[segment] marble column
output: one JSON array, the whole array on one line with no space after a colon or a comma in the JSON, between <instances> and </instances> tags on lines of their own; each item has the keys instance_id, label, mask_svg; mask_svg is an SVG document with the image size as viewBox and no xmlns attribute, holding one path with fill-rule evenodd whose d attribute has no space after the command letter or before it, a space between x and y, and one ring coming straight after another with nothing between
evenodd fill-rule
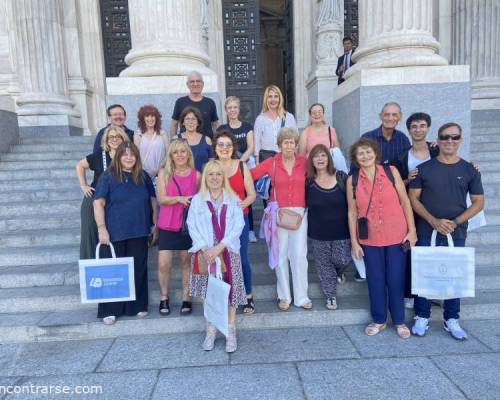
<instances>
[{"instance_id":1,"label":"marble column","mask_svg":"<svg viewBox=\"0 0 500 400\"><path fill-rule=\"evenodd\" d=\"M453 4L452 32L453 36L452 64L470 64L472 87L472 98L473 108L480 109L500 108L500 5L498 0L477 0L473 1L455 0Z\"/></svg>"},{"instance_id":2,"label":"marble column","mask_svg":"<svg viewBox=\"0 0 500 400\"><path fill-rule=\"evenodd\" d=\"M432 34L432 0L359 0L359 46L353 55L353 60L357 64L345 73L347 78L363 68L386 68L412 66L430 66L447 65L447 60L438 54L439 44Z\"/></svg>"},{"instance_id":3,"label":"marble column","mask_svg":"<svg viewBox=\"0 0 500 400\"><path fill-rule=\"evenodd\" d=\"M342 42L344 23L343 0L321 0L319 7L315 33L316 43L316 65L309 78L307 83L307 87L309 96L309 103L320 102L326 106L325 115L325 119L330 122L331 120L331 111L328 105L331 103L334 89L337 85L337 78L335 73L338 59L343 53Z\"/></svg>"},{"instance_id":4,"label":"marble column","mask_svg":"<svg viewBox=\"0 0 500 400\"><path fill-rule=\"evenodd\" d=\"M203 35L207 32L202 20L206 19L207 6L205 0L184 0L180 1L150 0L128 0L132 46L124 61L130 66L121 72L120 77L138 77L184 75L192 70L198 70L203 73L209 72L207 67L209 60L206 50L206 41Z\"/></svg>"},{"instance_id":5,"label":"marble column","mask_svg":"<svg viewBox=\"0 0 500 400\"><path fill-rule=\"evenodd\" d=\"M79 127L78 114L74 108L74 103L68 96L68 76L63 39L63 28L62 5L60 0L15 0L13 4L15 26L17 69L20 77L21 93L16 102L18 107L19 125L28 134L46 134L40 127L49 127L46 132L52 134L69 134L72 126Z\"/></svg>"}]
</instances>

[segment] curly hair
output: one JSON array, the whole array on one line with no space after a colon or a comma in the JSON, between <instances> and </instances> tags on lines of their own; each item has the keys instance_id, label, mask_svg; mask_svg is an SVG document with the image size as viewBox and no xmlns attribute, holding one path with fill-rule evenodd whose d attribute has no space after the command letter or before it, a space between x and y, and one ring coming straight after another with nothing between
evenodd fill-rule
<instances>
[{"instance_id":1,"label":"curly hair","mask_svg":"<svg viewBox=\"0 0 500 400\"><path fill-rule=\"evenodd\" d=\"M354 164L359 169L359 164L357 160L357 153L359 148L363 147L367 147L371 148L374 152L376 157L376 163L379 163L381 159L381 154L380 149L378 145L374 140L362 137L353 144L350 148L350 152L349 152L351 164Z\"/></svg>"},{"instance_id":2,"label":"curly hair","mask_svg":"<svg viewBox=\"0 0 500 400\"><path fill-rule=\"evenodd\" d=\"M161 128L162 120L161 121L162 116L158 109L152 105L144 105L139 109L138 114L138 126L141 132L143 133L147 131L145 120L146 116L150 115L154 116L156 120L155 122L154 131L159 133Z\"/></svg>"}]
</instances>

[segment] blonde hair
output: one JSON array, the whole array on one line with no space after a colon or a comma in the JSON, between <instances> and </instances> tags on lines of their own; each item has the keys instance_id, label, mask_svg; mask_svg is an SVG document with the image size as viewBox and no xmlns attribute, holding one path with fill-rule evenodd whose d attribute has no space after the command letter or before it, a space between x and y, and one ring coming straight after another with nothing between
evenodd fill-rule
<instances>
[{"instance_id":1,"label":"blonde hair","mask_svg":"<svg viewBox=\"0 0 500 400\"><path fill-rule=\"evenodd\" d=\"M278 147L280 147L283 141L289 139L293 139L297 145L299 141L299 135L298 131L294 128L290 128L284 127L285 128L280 128L279 132L278 130L277 143Z\"/></svg>"},{"instance_id":2,"label":"blonde hair","mask_svg":"<svg viewBox=\"0 0 500 400\"><path fill-rule=\"evenodd\" d=\"M230 186L228 178L222 165L219 160L211 160L205 165L202 176L200 188L199 192L202 197L205 198L209 196L209 189L207 185L208 174L214 171L221 172L223 176L223 180L222 191L227 195L231 197L236 197L235 193Z\"/></svg>"},{"instance_id":3,"label":"blonde hair","mask_svg":"<svg viewBox=\"0 0 500 400\"><path fill-rule=\"evenodd\" d=\"M164 166L166 185L173 174L175 170L175 165L173 157L174 152L175 152L182 148L186 150L188 157L187 165L190 169L194 169L194 157L190 147L188 143L185 139L173 139L170 144L168 150L165 166Z\"/></svg>"},{"instance_id":4,"label":"blonde hair","mask_svg":"<svg viewBox=\"0 0 500 400\"><path fill-rule=\"evenodd\" d=\"M278 86L274 85L268 85L264 91L262 109L262 113L269 111L269 109L267 104L267 100L270 91L273 91L277 93L279 97L278 112L278 116L283 119L286 115L286 111L284 107L284 98L281 91Z\"/></svg>"},{"instance_id":5,"label":"blonde hair","mask_svg":"<svg viewBox=\"0 0 500 400\"><path fill-rule=\"evenodd\" d=\"M115 132L119 134L121 136L124 143L130 141L129 137L128 136L122 128L116 125L110 125L109 127L105 129L104 133L101 140L101 147L105 152L109 152L111 150L108 143L108 137L111 132Z\"/></svg>"},{"instance_id":6,"label":"blonde hair","mask_svg":"<svg viewBox=\"0 0 500 400\"><path fill-rule=\"evenodd\" d=\"M234 102L237 103L238 107L240 107L240 99L238 97L234 96L231 96L227 97L224 103L224 106L225 110L227 106L230 102Z\"/></svg>"}]
</instances>

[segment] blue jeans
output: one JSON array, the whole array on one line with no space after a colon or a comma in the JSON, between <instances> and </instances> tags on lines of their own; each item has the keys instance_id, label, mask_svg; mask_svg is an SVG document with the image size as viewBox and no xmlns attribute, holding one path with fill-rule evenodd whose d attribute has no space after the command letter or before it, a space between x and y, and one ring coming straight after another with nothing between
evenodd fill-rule
<instances>
[{"instance_id":1,"label":"blue jeans","mask_svg":"<svg viewBox=\"0 0 500 400\"><path fill-rule=\"evenodd\" d=\"M431 301L424 297L416 296L414 300L414 308L416 316L424 318L430 318L431 312ZM460 301L459 297L454 299L449 299L444 301L443 308L444 309L443 316L444 320L447 320L451 318L459 319L460 305ZM417 246L430 246L431 240L431 236L418 236ZM447 237L438 233L436 239L436 246L448 246ZM454 239L454 247L465 247L465 239Z\"/></svg>"},{"instance_id":2,"label":"blue jeans","mask_svg":"<svg viewBox=\"0 0 500 400\"><path fill-rule=\"evenodd\" d=\"M372 318L375 323L380 324L385 323L387 319L387 298L392 320L395 325L403 324L405 322L404 299L405 277L405 265L406 255L400 243L394 245L381 247L362 245L364 253L364 257Z\"/></svg>"},{"instance_id":3,"label":"blue jeans","mask_svg":"<svg viewBox=\"0 0 500 400\"><path fill-rule=\"evenodd\" d=\"M244 215L244 219L245 223L242 233L240 237L240 256L241 260L244 283L246 294L252 294L252 276L250 264L248 256L249 234L249 220L248 215Z\"/></svg>"}]
</instances>

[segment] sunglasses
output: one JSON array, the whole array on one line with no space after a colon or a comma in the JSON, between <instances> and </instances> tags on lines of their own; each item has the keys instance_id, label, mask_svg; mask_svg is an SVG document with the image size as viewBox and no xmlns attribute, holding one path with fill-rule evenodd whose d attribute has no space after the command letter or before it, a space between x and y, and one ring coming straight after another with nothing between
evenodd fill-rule
<instances>
[{"instance_id":1,"label":"sunglasses","mask_svg":"<svg viewBox=\"0 0 500 400\"><path fill-rule=\"evenodd\" d=\"M459 141L461 139L461 135L440 135L439 138L440 141L449 141L451 139L453 141Z\"/></svg>"}]
</instances>

